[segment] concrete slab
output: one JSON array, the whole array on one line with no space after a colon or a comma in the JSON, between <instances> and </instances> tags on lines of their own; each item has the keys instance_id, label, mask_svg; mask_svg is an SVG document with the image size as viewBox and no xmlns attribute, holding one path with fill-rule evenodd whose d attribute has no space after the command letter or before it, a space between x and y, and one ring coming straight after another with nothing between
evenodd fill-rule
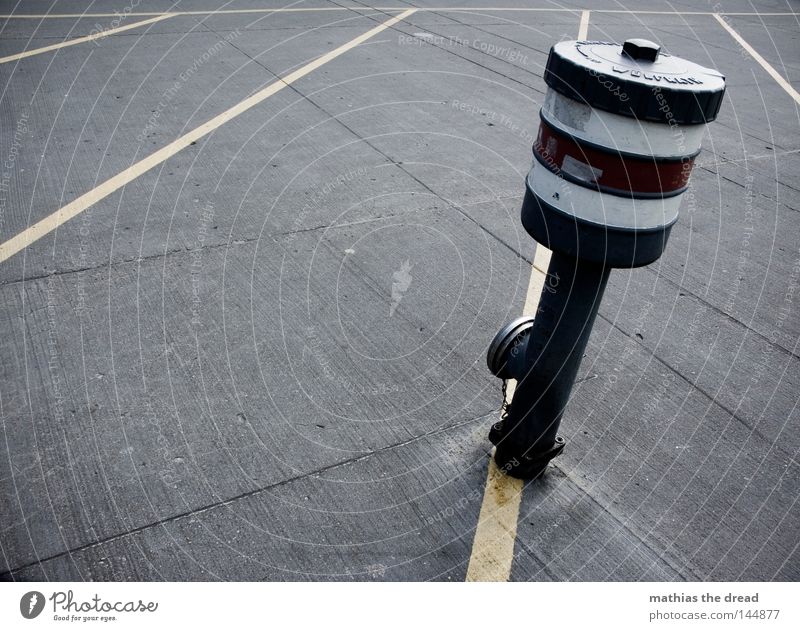
<instances>
[{"instance_id":1,"label":"concrete slab","mask_svg":"<svg viewBox=\"0 0 800 631\"><path fill-rule=\"evenodd\" d=\"M16 344L5 347L4 414L21 422L5 426L6 439L15 446L16 468L29 471L21 480L8 468L2 477L14 522L27 519L27 535L14 532L3 544L10 568L104 538L366 454L426 432L485 415L497 407L497 383L482 369L487 333L520 309L527 279L525 263L459 213L447 210L424 214L415 220L386 219L225 247L211 247L133 263L3 286L6 324ZM393 278L407 261L412 282L403 294L393 298ZM50 499L47 507L34 508L44 492ZM516 278L516 294L507 290Z\"/></svg>"},{"instance_id":2,"label":"concrete slab","mask_svg":"<svg viewBox=\"0 0 800 631\"><path fill-rule=\"evenodd\" d=\"M542 96L542 66L553 41L577 36L581 4L569 1L560 11L423 11L302 78L0 265L0 399L4 452L0 460L1 580L464 580L486 476L489 425L498 417L500 383L485 371L485 349L498 327L522 312L535 245L520 228L518 213ZM684 209L663 259L648 269L614 272L563 426L570 444L544 480L525 486L512 571L512 580L797 580L798 401L800 320L796 316L799 145L796 104L709 15L620 14L617 2L593 2L589 37L619 39L644 33L674 52L723 69L731 86L718 121L711 125ZM361 10L180 16L138 31L24 60L3 73L1 157L15 152L0 229L3 241L128 165L299 66L368 30L388 16L361 3ZM97 17L2 22L4 54L90 30ZM769 60L778 64L796 49L796 29L780 17L731 17L729 22ZM211 1L141 0L138 11L214 10ZM236 0L225 9L264 9L264 2ZM650 0L631 0L625 9L660 11ZM779 0L764 0L756 10L787 10ZM753 12L752 3L736 0L724 10ZM97 0L90 11L114 12L112 0ZM687 1L670 6L688 12L707 9ZM792 58L782 67L792 82L797 69ZM520 0L494 6L533 8ZM422 7L463 4L424 0Z\"/></svg>"},{"instance_id":3,"label":"concrete slab","mask_svg":"<svg viewBox=\"0 0 800 631\"><path fill-rule=\"evenodd\" d=\"M129 26L137 22L148 20L157 15L130 15L123 17L121 13L116 16L30 19L14 19L0 20L0 32L3 36L1 48L3 55L19 53L25 50L48 46L64 41L110 30ZM184 34L193 30L204 30L200 25L203 17L175 16L167 20L156 22L107 37L144 37L150 34ZM84 44L76 44L87 50L99 47L102 39ZM60 53L48 53L52 58Z\"/></svg>"},{"instance_id":4,"label":"concrete slab","mask_svg":"<svg viewBox=\"0 0 800 631\"><path fill-rule=\"evenodd\" d=\"M554 479L524 497L521 517L539 527L526 530L538 559L547 551L548 567L555 578L577 580L675 580L675 574L686 580L717 580L725 578L767 580L796 575L784 562L792 552L793 542L764 556L762 533L785 529L796 517L794 499L799 471L793 457L782 452L772 437L763 438L718 407L712 400L678 378L640 345L604 324L596 326L587 355L597 358L586 370L597 377L582 380L571 402L571 409L564 423L564 433L571 441L557 465L567 479ZM519 563L518 578L547 575L546 571L534 573ZM795 406L785 422L791 423L798 412ZM581 526L559 527L576 519ZM546 524L560 524L547 533Z\"/></svg>"},{"instance_id":5,"label":"concrete slab","mask_svg":"<svg viewBox=\"0 0 800 631\"><path fill-rule=\"evenodd\" d=\"M485 418L441 432L331 468L323 473L294 480L191 515L183 516L61 556L13 574L19 580L196 580L463 580L480 503L484 461L482 425L489 421ZM464 461L475 462L464 470Z\"/></svg>"},{"instance_id":6,"label":"concrete slab","mask_svg":"<svg viewBox=\"0 0 800 631\"><path fill-rule=\"evenodd\" d=\"M661 366L706 395L763 438L776 444L776 448L790 456L796 452L798 445L787 423L786 411L793 409L800 367L796 356L732 318L715 310L707 303L651 270L638 272L620 272L613 276L602 313L605 318L628 337L632 345L637 344L652 353ZM586 368L586 374L596 374L598 367Z\"/></svg>"}]
</instances>

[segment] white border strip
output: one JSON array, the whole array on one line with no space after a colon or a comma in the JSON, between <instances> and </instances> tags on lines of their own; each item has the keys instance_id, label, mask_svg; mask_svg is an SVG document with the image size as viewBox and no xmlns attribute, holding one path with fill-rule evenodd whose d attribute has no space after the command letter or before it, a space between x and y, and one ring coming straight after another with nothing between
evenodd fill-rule
<instances>
[{"instance_id":1,"label":"white border strip","mask_svg":"<svg viewBox=\"0 0 800 631\"><path fill-rule=\"evenodd\" d=\"M720 14L715 13L714 17L723 27L763 68L794 100L798 104L800 104L800 95L788 82L783 76L779 73L751 46L742 38L740 34L729 25Z\"/></svg>"},{"instance_id":2,"label":"white border strip","mask_svg":"<svg viewBox=\"0 0 800 631\"><path fill-rule=\"evenodd\" d=\"M0 245L0 262L4 261L76 216L91 206L120 189L132 181L165 161L192 143L209 134L227 122L245 112L306 75L408 17L417 10L413 8L405 11L287 75L177 139L94 188Z\"/></svg>"},{"instance_id":3,"label":"white border strip","mask_svg":"<svg viewBox=\"0 0 800 631\"><path fill-rule=\"evenodd\" d=\"M19 53L4 57L0 57L0 64L14 61L74 45L93 41L107 37L114 34L126 31L142 26L162 21L176 15L172 13L167 13L149 19L133 23L120 27L96 32L89 35L68 40L55 44L35 49L27 50Z\"/></svg>"},{"instance_id":4,"label":"white border strip","mask_svg":"<svg viewBox=\"0 0 800 631\"><path fill-rule=\"evenodd\" d=\"M387 7L350 6L345 7L268 8L258 9L233 9L185 11L170 12L175 15L227 15L257 13L283 13L341 11L400 11L407 8L403 6ZM576 13L581 10L559 7L416 7L417 12L537 12ZM106 17L120 17L115 13L103 13L61 14L54 13L50 14L10 14L0 15L0 19L91 18ZM650 10L594 9L594 13L670 15L720 15L711 11L678 11ZM721 14L731 16L800 16L800 12L733 12ZM163 14L158 12L130 12L125 15L138 16L153 16Z\"/></svg>"}]
</instances>

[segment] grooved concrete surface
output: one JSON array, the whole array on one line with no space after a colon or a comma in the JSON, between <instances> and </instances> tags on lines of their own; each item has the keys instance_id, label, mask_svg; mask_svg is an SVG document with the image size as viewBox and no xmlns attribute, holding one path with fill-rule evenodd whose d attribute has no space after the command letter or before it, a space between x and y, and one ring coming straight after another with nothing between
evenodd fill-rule
<instances>
[{"instance_id":1,"label":"grooved concrete surface","mask_svg":"<svg viewBox=\"0 0 800 631\"><path fill-rule=\"evenodd\" d=\"M520 227L518 214L544 87L541 73L551 43L577 37L581 5L567 2L548 12L496 11L484 7L556 7L543 2L474 0L475 12L421 11L334 60L229 122L0 265L0 578L4 580L464 580L486 476L489 425L497 419L501 390L484 366L485 349L498 327L522 312L535 245ZM798 8L780 1L723 2L720 10L693 2L626 1L627 15L611 0L591 3L589 38L623 40L634 35L656 40L668 51L721 69L730 85L719 119L709 127L683 212L661 261L646 269L614 271L563 427L569 446L542 480L525 485L511 580L798 580L798 541L800 341L800 135L797 103L708 14L647 14L647 10L765 12L724 19L791 83L800 89L799 19L765 14ZM373 10L364 4L311 1L293 7L364 7L338 11L180 15L117 35L0 65L3 175L0 240L5 241L143 157L293 70L360 35L398 12ZM0 20L0 57L113 27L112 17ZM141 0L136 12L201 11L220 6L208 0ZM50 3L4 3L2 12L45 12ZM93 13L122 11L122 2L99 0L85 6ZM233 1L225 9L264 8L264 2ZM471 6L427 0L416 7ZM81 13L72 1L52 11Z\"/></svg>"}]
</instances>

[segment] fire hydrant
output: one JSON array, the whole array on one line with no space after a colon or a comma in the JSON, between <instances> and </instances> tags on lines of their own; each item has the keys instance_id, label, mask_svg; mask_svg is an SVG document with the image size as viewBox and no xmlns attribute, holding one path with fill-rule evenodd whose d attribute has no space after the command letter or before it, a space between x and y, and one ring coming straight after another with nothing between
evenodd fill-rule
<instances>
[{"instance_id":1,"label":"fire hydrant","mask_svg":"<svg viewBox=\"0 0 800 631\"><path fill-rule=\"evenodd\" d=\"M534 163L527 177L521 216L523 227L539 243L553 251L536 315L519 318L499 330L486 354L489 369L497 378L518 380L514 396L503 418L489 431L497 465L513 477L536 478L566 445L559 428L612 267L633 268L649 264L661 257L679 209L707 122L716 119L725 89L725 78L719 72L662 52L657 44L643 39L629 39L622 45L598 41L567 41L556 44L550 51L544 77L548 87L540 114L540 128L533 147Z\"/></svg>"}]
</instances>

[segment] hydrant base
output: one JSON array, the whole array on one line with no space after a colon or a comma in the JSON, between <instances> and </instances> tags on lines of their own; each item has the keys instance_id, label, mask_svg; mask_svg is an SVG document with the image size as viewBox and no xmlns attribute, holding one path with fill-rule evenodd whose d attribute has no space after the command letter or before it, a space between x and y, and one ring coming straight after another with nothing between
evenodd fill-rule
<instances>
[{"instance_id":1,"label":"hydrant base","mask_svg":"<svg viewBox=\"0 0 800 631\"><path fill-rule=\"evenodd\" d=\"M651 229L630 229L601 225L566 214L538 197L527 185L521 212L521 220L524 228L536 241L551 249L582 260L617 268L633 268L647 265L658 259L665 249L673 223Z\"/></svg>"},{"instance_id":2,"label":"hydrant base","mask_svg":"<svg viewBox=\"0 0 800 631\"><path fill-rule=\"evenodd\" d=\"M546 451L533 454L521 455L512 453L500 443L496 448L494 459L499 469L511 477L522 479L537 479L545 470L549 462L560 454L566 443L563 437L557 436L554 444Z\"/></svg>"}]
</instances>

